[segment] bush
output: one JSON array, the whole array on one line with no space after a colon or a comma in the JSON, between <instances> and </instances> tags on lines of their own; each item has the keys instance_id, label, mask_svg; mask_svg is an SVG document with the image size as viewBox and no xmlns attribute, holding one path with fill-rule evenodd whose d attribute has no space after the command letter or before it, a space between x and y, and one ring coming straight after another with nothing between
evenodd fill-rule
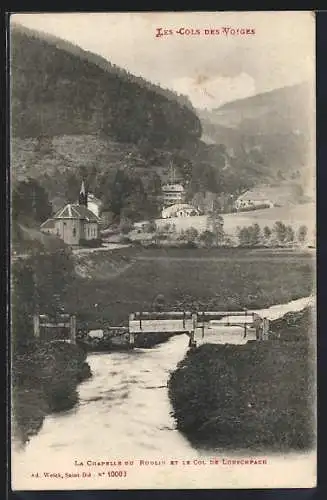
<instances>
[{"instance_id":1,"label":"bush","mask_svg":"<svg viewBox=\"0 0 327 500\"><path fill-rule=\"evenodd\" d=\"M87 248L94 248L101 247L103 242L101 238L97 239L93 239L91 240L81 239L80 242L80 246Z\"/></svg>"},{"instance_id":2,"label":"bush","mask_svg":"<svg viewBox=\"0 0 327 500\"><path fill-rule=\"evenodd\" d=\"M125 244L130 244L134 242L127 236L121 236L120 239L120 243Z\"/></svg>"},{"instance_id":3,"label":"bush","mask_svg":"<svg viewBox=\"0 0 327 500\"><path fill-rule=\"evenodd\" d=\"M179 244L179 248L191 249L195 249L199 247L198 246L196 242L192 241L188 241L186 242L182 242Z\"/></svg>"}]
</instances>

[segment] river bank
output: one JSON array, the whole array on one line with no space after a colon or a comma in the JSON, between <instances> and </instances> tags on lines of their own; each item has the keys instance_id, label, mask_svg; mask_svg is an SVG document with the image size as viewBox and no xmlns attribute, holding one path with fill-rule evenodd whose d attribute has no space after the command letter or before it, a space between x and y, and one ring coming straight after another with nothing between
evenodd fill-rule
<instances>
[{"instance_id":1,"label":"river bank","mask_svg":"<svg viewBox=\"0 0 327 500\"><path fill-rule=\"evenodd\" d=\"M302 311L288 313L281 318L271 322L271 331L270 340L263 342L252 342L242 345L218 345L206 344L188 353L171 375L168 384L170 398L178 428L196 448L210 448L266 450L307 450L314 444L312 409L314 405L315 384L314 371L314 344L310 341L312 329L312 308L307 308Z\"/></svg>"},{"instance_id":2,"label":"river bank","mask_svg":"<svg viewBox=\"0 0 327 500\"><path fill-rule=\"evenodd\" d=\"M12 364L12 427L13 439L20 445L26 444L33 435L37 434L42 426L45 416L51 413L61 412L72 408L78 401L77 385L91 376L91 371L86 359L86 353L76 345L63 342L44 343L35 341L30 343L24 353L19 352L13 353Z\"/></svg>"}]
</instances>

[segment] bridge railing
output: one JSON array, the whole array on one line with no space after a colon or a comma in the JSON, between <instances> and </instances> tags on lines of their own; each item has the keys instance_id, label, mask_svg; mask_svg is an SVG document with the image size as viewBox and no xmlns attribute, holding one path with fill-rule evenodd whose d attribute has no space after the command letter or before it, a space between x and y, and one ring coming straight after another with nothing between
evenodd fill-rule
<instances>
[{"instance_id":1,"label":"bridge railing","mask_svg":"<svg viewBox=\"0 0 327 500\"><path fill-rule=\"evenodd\" d=\"M216 320L218 326L240 327L244 329L244 338L246 338L249 326L255 328L256 332L256 338L260 340L264 339L268 333L269 327L269 322L260 317L257 313L245 309L242 311L201 311L193 312L189 311L141 312L132 313L129 318L129 330L134 339L134 334L145 333L172 332L173 333L186 333L194 340L196 330L202 328L202 337L204 337L205 326L209 323Z\"/></svg>"},{"instance_id":2,"label":"bridge railing","mask_svg":"<svg viewBox=\"0 0 327 500\"><path fill-rule=\"evenodd\" d=\"M76 344L76 316L67 314L57 314L55 319L50 316L46 314L35 314L33 318L34 330L34 336L37 338L41 338L43 337L42 333L45 332L45 337L48 337L47 332L52 332L51 340L63 340ZM59 330L65 329L67 333L64 339L61 334L59 337L55 332Z\"/></svg>"}]
</instances>

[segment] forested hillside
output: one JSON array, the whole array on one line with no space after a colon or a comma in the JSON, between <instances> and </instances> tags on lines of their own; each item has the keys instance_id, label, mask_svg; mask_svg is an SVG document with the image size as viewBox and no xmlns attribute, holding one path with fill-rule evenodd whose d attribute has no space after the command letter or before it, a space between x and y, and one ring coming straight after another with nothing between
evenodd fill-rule
<instances>
[{"instance_id":1,"label":"forested hillside","mask_svg":"<svg viewBox=\"0 0 327 500\"><path fill-rule=\"evenodd\" d=\"M113 66L108 62L63 42L58 43L52 38L41 37L36 33L14 26L11 33L12 83L12 123L13 135L21 137L36 137L41 134L51 136L102 133L122 142L141 143L150 143L152 147L169 145L181 147L185 142L201 136L201 126L198 117L188 107L158 91L156 87L145 83L145 81Z\"/></svg>"},{"instance_id":2,"label":"forested hillside","mask_svg":"<svg viewBox=\"0 0 327 500\"><path fill-rule=\"evenodd\" d=\"M314 139L314 111L313 89L306 83L278 89L228 103L217 109L198 112L202 122L204 136L214 142L221 141L239 157L252 155L255 164L261 167L263 172L272 179L280 177L312 166L312 159Z\"/></svg>"}]
</instances>

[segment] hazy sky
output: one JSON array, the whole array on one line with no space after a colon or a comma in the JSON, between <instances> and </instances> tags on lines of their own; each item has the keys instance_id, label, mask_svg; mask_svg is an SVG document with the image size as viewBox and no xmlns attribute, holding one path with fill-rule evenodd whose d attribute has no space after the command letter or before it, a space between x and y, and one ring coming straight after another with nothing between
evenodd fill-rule
<instances>
[{"instance_id":1,"label":"hazy sky","mask_svg":"<svg viewBox=\"0 0 327 500\"><path fill-rule=\"evenodd\" d=\"M314 79L314 16L308 12L286 12L184 13L113 13L15 14L11 20L27 27L53 34L100 55L135 74L140 75L151 81L188 95L195 107L217 107L225 102L307 80ZM223 27L255 29L255 35L203 35L203 29L220 29ZM159 38L155 37L156 27L177 30L181 28L191 28L201 30L201 35L188 36L176 34Z\"/></svg>"}]
</instances>

